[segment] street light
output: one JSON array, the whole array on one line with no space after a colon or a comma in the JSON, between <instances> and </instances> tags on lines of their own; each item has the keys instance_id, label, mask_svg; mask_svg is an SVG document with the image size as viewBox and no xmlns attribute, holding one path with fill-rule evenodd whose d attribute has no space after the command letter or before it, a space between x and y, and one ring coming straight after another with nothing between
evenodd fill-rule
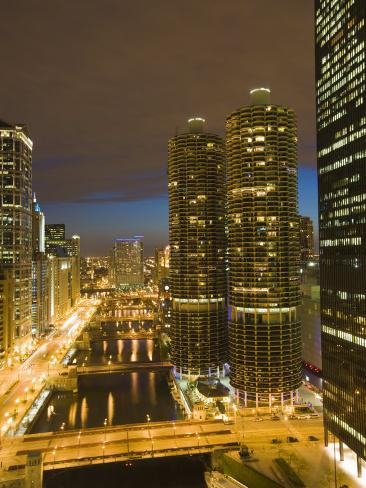
<instances>
[{"instance_id":1,"label":"street light","mask_svg":"<svg viewBox=\"0 0 366 488\"><path fill-rule=\"evenodd\" d=\"M105 418L104 421L104 442L106 442L106 430L107 422L107 418Z\"/></svg>"}]
</instances>

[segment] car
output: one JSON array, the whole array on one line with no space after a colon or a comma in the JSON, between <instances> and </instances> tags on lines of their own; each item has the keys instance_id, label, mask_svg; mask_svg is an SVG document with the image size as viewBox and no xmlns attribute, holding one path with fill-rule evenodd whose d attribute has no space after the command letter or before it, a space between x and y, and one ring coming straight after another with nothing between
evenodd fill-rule
<instances>
[{"instance_id":1,"label":"car","mask_svg":"<svg viewBox=\"0 0 366 488\"><path fill-rule=\"evenodd\" d=\"M275 438L271 440L272 444L278 444L282 443L281 439Z\"/></svg>"},{"instance_id":2,"label":"car","mask_svg":"<svg viewBox=\"0 0 366 488\"><path fill-rule=\"evenodd\" d=\"M259 422L263 421L263 418L259 417L256 417L251 420L254 422Z\"/></svg>"},{"instance_id":3,"label":"car","mask_svg":"<svg viewBox=\"0 0 366 488\"><path fill-rule=\"evenodd\" d=\"M291 443L298 442L298 438L297 438L293 436L288 436L287 438L287 442Z\"/></svg>"},{"instance_id":4,"label":"car","mask_svg":"<svg viewBox=\"0 0 366 488\"><path fill-rule=\"evenodd\" d=\"M271 420L274 421L279 421L280 419L280 417L276 415L272 415L274 416L271 416Z\"/></svg>"},{"instance_id":5,"label":"car","mask_svg":"<svg viewBox=\"0 0 366 488\"><path fill-rule=\"evenodd\" d=\"M311 441L316 441L320 440L316 437L312 435L310 435L309 437L308 435L308 440Z\"/></svg>"}]
</instances>

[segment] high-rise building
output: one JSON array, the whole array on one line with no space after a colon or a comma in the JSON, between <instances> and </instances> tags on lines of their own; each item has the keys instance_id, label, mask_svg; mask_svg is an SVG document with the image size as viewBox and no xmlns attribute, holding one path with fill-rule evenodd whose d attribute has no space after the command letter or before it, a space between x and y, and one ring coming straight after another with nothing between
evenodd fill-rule
<instances>
[{"instance_id":1,"label":"high-rise building","mask_svg":"<svg viewBox=\"0 0 366 488\"><path fill-rule=\"evenodd\" d=\"M140 288L144 286L143 261L143 236L135 236L132 238L126 238L116 239L113 251L113 259L115 286L119 289L127 289Z\"/></svg>"},{"instance_id":2,"label":"high-rise building","mask_svg":"<svg viewBox=\"0 0 366 488\"><path fill-rule=\"evenodd\" d=\"M32 142L28 135L26 127L22 125L10 125L0 120L0 166L1 170L0 189L1 200L0 213L0 267L7 271L7 277L12 283L11 290L12 312L9 322L8 347L21 354L31 345L31 313L32 291L31 277L32 269L32 196L31 186L32 176Z\"/></svg>"},{"instance_id":3,"label":"high-rise building","mask_svg":"<svg viewBox=\"0 0 366 488\"><path fill-rule=\"evenodd\" d=\"M314 252L314 240L313 223L310 217L304 216L300 216L300 260L305 263L313 258Z\"/></svg>"},{"instance_id":4,"label":"high-rise building","mask_svg":"<svg viewBox=\"0 0 366 488\"><path fill-rule=\"evenodd\" d=\"M67 256L50 256L49 261L49 276L48 283L49 289L48 293L49 299L49 322L54 325L58 321L64 318L71 308L73 304L72 297L73 267L73 263L75 258Z\"/></svg>"},{"instance_id":5,"label":"high-rise building","mask_svg":"<svg viewBox=\"0 0 366 488\"><path fill-rule=\"evenodd\" d=\"M81 269L80 243L80 238L78 235L74 235L69 239L65 240L64 248L66 249L68 256L73 257L72 266L72 303L73 305L77 302L80 297L80 279Z\"/></svg>"},{"instance_id":6,"label":"high-rise building","mask_svg":"<svg viewBox=\"0 0 366 488\"><path fill-rule=\"evenodd\" d=\"M45 217L39 205L34 195L32 209L32 335L40 335L48 326L49 318L48 311L49 307L48 300L48 279L49 263L47 255L45 253Z\"/></svg>"},{"instance_id":7,"label":"high-rise building","mask_svg":"<svg viewBox=\"0 0 366 488\"><path fill-rule=\"evenodd\" d=\"M204 119L194 118L189 120L189 130L170 139L168 149L169 209L170 270L169 275L172 300L171 325L172 349L172 358L178 374L201 375L216 373L218 369L227 359L227 322L225 254L226 241L225 232L225 161L224 142L220 136L204 131Z\"/></svg>"},{"instance_id":8,"label":"high-rise building","mask_svg":"<svg viewBox=\"0 0 366 488\"><path fill-rule=\"evenodd\" d=\"M231 384L245 403L252 402L258 405L265 405L293 400L295 393L301 382L301 329L297 314L299 299L299 223L297 207L297 144L295 115L293 109L271 104L269 89L262 88L251 91L251 104L238 109L227 117L227 198L228 226L229 294L229 326L230 378Z\"/></svg>"},{"instance_id":9,"label":"high-rise building","mask_svg":"<svg viewBox=\"0 0 366 488\"><path fill-rule=\"evenodd\" d=\"M170 247L166 246L165 248L155 248L155 280L158 285L162 280L168 279L169 274L169 267L170 251Z\"/></svg>"},{"instance_id":10,"label":"high-rise building","mask_svg":"<svg viewBox=\"0 0 366 488\"><path fill-rule=\"evenodd\" d=\"M59 253L59 249L65 248L66 242L65 244L66 239L65 234L65 224L45 224L45 250L47 255L55 256Z\"/></svg>"},{"instance_id":11,"label":"high-rise building","mask_svg":"<svg viewBox=\"0 0 366 488\"><path fill-rule=\"evenodd\" d=\"M344 442L357 453L359 475L361 471L361 458L366 459L366 231L366 161L366 5L364 0L316 0L316 79L317 101L317 137L319 193L320 270L323 380L325 429L339 438L341 450Z\"/></svg>"}]
</instances>

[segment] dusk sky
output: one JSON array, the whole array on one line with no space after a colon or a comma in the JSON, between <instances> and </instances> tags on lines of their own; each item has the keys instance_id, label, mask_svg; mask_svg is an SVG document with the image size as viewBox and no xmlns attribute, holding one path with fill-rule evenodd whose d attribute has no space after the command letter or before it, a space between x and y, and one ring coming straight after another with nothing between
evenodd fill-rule
<instances>
[{"instance_id":1,"label":"dusk sky","mask_svg":"<svg viewBox=\"0 0 366 488\"><path fill-rule=\"evenodd\" d=\"M0 89L0 118L12 122L22 122L28 125L34 143L33 184L48 223L66 223L68 234L78 233L81 237L83 255L102 255L107 253L116 237L144 234L147 253L168 242L167 142L176 132L185 130L187 118L196 114L207 118L207 130L224 135L226 115L249 101L248 91L253 87L266 86L272 90L272 102L291 106L297 112L299 132L299 194L300 212L317 220L313 22L313 3L308 0L184 0L80 0L74 1L14 0L2 8L0 33L2 66Z\"/></svg>"}]
</instances>

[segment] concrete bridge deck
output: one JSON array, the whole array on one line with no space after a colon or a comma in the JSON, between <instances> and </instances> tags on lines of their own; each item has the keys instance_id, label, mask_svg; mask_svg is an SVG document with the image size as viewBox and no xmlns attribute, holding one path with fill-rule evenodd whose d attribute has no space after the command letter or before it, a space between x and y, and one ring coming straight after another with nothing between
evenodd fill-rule
<instances>
[{"instance_id":1,"label":"concrete bridge deck","mask_svg":"<svg viewBox=\"0 0 366 488\"><path fill-rule=\"evenodd\" d=\"M149 362L141 362L121 363L97 365L93 365L77 366L77 376L84 375L115 372L123 372L145 370L166 369L170 369L174 366L168 361L153 361Z\"/></svg>"},{"instance_id":2,"label":"concrete bridge deck","mask_svg":"<svg viewBox=\"0 0 366 488\"><path fill-rule=\"evenodd\" d=\"M2 466L7 470L24 470L27 454L38 451L43 455L43 470L72 468L79 466L138 459L204 453L209 453L218 448L238 448L239 444L238 434L221 421L208 421L200 422L182 420L174 422L153 422L123 426L90 429L75 431L26 435L22 437L8 438L4 440L1 451Z\"/></svg>"}]
</instances>

